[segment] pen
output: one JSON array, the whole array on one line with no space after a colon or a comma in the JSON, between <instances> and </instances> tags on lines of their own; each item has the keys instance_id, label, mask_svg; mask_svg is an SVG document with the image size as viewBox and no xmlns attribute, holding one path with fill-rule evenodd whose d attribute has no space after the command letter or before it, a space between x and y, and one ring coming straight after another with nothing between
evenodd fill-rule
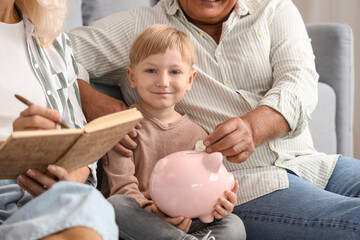
<instances>
[{"instance_id":1,"label":"pen","mask_svg":"<svg viewBox=\"0 0 360 240\"><path fill-rule=\"evenodd\" d=\"M33 104L33 103L25 98L19 95L15 94L15 97L23 103L27 105L28 106L34 105ZM69 128L69 126L68 126L62 121L57 121L56 123L60 125L63 128Z\"/></svg>"}]
</instances>

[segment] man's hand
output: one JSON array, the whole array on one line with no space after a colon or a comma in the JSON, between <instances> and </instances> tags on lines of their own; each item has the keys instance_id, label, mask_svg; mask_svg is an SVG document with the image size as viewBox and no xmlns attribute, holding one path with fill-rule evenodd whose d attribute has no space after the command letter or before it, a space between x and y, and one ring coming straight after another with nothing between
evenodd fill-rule
<instances>
[{"instance_id":1,"label":"man's hand","mask_svg":"<svg viewBox=\"0 0 360 240\"><path fill-rule=\"evenodd\" d=\"M227 157L228 161L238 163L246 160L255 150L255 146L251 128L247 122L238 117L232 118L225 122L218 125L212 133L205 139L204 144L207 148L206 147L206 152L221 152L223 156Z\"/></svg>"},{"instance_id":2,"label":"man's hand","mask_svg":"<svg viewBox=\"0 0 360 240\"><path fill-rule=\"evenodd\" d=\"M259 106L259 107L241 117L232 118L218 125L215 129L204 141L204 145L207 146L206 152L221 152L230 162L239 163L244 161L254 152L256 147L266 142L285 136L290 131L290 127L284 117L278 111L266 106Z\"/></svg>"},{"instance_id":3,"label":"man's hand","mask_svg":"<svg viewBox=\"0 0 360 240\"><path fill-rule=\"evenodd\" d=\"M60 120L61 116L60 113L55 110L47 108L37 105L31 105L26 109L22 112L21 112L19 117L13 122L13 130L16 131L24 130L45 129L50 129L61 128L56 122Z\"/></svg>"},{"instance_id":4,"label":"man's hand","mask_svg":"<svg viewBox=\"0 0 360 240\"><path fill-rule=\"evenodd\" d=\"M216 219L220 219L226 216L232 212L237 202L237 192L239 187L238 182L236 179L235 182L233 189L230 191L226 190L225 192L226 200L224 197L220 197L218 200L219 204L216 204L215 206L215 210L213 211L213 215Z\"/></svg>"},{"instance_id":5,"label":"man's hand","mask_svg":"<svg viewBox=\"0 0 360 240\"><path fill-rule=\"evenodd\" d=\"M170 217L166 215L158 209L156 205L153 203L151 206L151 212L152 212L160 218L165 221L183 231L186 233L189 231L192 221L190 218L182 217Z\"/></svg>"}]
</instances>

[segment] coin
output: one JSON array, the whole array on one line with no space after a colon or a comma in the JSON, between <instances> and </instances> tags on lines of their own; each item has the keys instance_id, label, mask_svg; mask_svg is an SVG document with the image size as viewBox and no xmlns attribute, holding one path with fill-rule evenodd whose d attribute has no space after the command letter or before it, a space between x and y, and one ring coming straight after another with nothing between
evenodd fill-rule
<instances>
[{"instance_id":1,"label":"coin","mask_svg":"<svg viewBox=\"0 0 360 240\"><path fill-rule=\"evenodd\" d=\"M203 140L198 140L197 142L196 140L195 146L195 150L198 151L205 151L206 147L203 142Z\"/></svg>"}]
</instances>

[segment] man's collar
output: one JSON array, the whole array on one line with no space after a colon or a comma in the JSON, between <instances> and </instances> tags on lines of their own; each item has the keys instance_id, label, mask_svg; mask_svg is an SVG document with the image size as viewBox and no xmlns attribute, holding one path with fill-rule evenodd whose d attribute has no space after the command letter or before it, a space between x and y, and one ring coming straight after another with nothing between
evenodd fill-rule
<instances>
[{"instance_id":1,"label":"man's collar","mask_svg":"<svg viewBox=\"0 0 360 240\"><path fill-rule=\"evenodd\" d=\"M179 11L181 11L181 8L179 2L178 4L178 0L163 0L162 3L164 4L164 8L165 8L167 14L170 15L174 15Z\"/></svg>"}]
</instances>

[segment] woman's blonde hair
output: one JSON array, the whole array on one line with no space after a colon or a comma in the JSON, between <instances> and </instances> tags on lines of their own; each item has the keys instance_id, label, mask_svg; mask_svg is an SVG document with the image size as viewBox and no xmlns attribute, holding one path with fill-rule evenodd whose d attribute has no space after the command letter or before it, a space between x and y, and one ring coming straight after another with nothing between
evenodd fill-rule
<instances>
[{"instance_id":1,"label":"woman's blonde hair","mask_svg":"<svg viewBox=\"0 0 360 240\"><path fill-rule=\"evenodd\" d=\"M63 22L67 15L67 0L15 0L16 5L31 21L35 27L35 31L33 35L38 38L41 46L47 46L51 45L54 39L59 35L62 30Z\"/></svg>"},{"instance_id":2,"label":"woman's blonde hair","mask_svg":"<svg viewBox=\"0 0 360 240\"><path fill-rule=\"evenodd\" d=\"M154 24L141 33L135 40L132 45L130 51L129 56L131 65L135 65L150 55L161 53L165 53L167 49L171 49L174 48L179 50L182 56L183 61L188 63L192 66L195 62L197 57L196 53L195 48L190 38L184 33L168 25L162 24Z\"/></svg>"}]
</instances>

